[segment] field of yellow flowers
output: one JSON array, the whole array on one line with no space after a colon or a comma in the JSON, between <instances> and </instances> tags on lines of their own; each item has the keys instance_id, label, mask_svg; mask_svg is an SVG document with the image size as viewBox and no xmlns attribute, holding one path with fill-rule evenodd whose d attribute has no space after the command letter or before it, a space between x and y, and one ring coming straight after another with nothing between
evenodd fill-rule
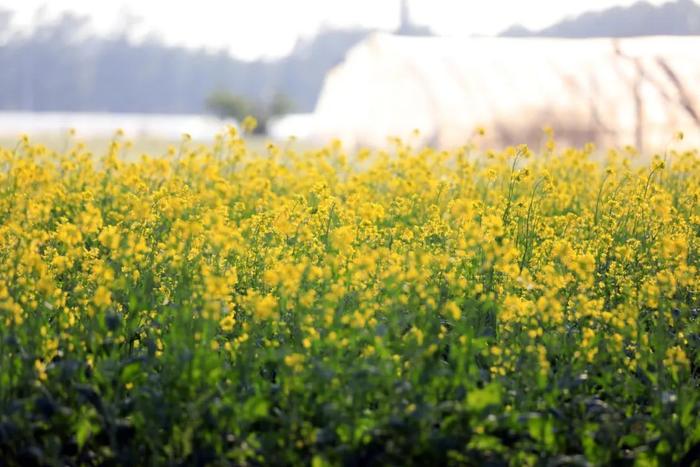
<instances>
[{"instance_id":1,"label":"field of yellow flowers","mask_svg":"<svg viewBox=\"0 0 700 467\"><path fill-rule=\"evenodd\" d=\"M128 143L119 135L102 154L91 154L77 142L59 153L23 138L16 146L0 149L0 465L412 465L649 465L692 464L700 455L700 152L673 150L645 159L630 148L602 153L592 148L559 149L551 137L537 155L522 145L501 152L476 150L471 144L450 152L412 147L395 140L384 150L346 151L338 141L312 151L272 145L256 154L233 127L208 147L184 140L165 154L125 158Z\"/></svg>"}]
</instances>

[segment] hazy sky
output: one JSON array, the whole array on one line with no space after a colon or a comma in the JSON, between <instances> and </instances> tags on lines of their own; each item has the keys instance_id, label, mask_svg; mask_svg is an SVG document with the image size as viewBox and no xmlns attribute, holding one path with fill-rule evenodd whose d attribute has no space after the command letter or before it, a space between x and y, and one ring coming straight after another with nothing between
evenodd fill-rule
<instances>
[{"instance_id":1,"label":"hazy sky","mask_svg":"<svg viewBox=\"0 0 700 467\"><path fill-rule=\"evenodd\" d=\"M141 20L134 30L137 36L154 32L168 43L190 46L203 46L228 49L233 55L243 58L269 57L283 55L291 49L298 38L311 35L324 25L341 26L359 25L390 30L397 26L399 19L399 0L98 0L7 0L0 0L0 7L16 11L14 24L21 28L32 27L38 7L48 4L44 12L45 17L52 18L64 9L90 15L98 32L109 32L119 28L120 20L127 13ZM411 9L415 22L427 25L440 34L459 36L475 34L494 34L517 22L531 28L544 27L562 18L589 10L631 4L634 0L411 0ZM650 0L655 4L665 0Z\"/></svg>"}]
</instances>

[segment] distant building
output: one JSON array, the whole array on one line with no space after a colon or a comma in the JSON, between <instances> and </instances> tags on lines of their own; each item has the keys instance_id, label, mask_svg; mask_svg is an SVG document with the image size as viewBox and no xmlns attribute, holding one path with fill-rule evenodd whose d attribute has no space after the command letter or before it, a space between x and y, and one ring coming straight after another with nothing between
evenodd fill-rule
<instances>
[{"instance_id":1,"label":"distant building","mask_svg":"<svg viewBox=\"0 0 700 467\"><path fill-rule=\"evenodd\" d=\"M399 27L394 34L406 36L432 36L434 35L431 29L426 26L415 24L412 19L410 9L409 0L401 0L400 11L400 23Z\"/></svg>"},{"instance_id":2,"label":"distant building","mask_svg":"<svg viewBox=\"0 0 700 467\"><path fill-rule=\"evenodd\" d=\"M700 94L694 86L700 76L700 63L697 59L700 37L658 37L611 39L544 39L412 37L376 34L349 51L346 60L327 75L315 112L313 139L324 141L337 137L350 146L385 147L388 136L397 136L413 144L427 144L443 148L459 147L472 141L477 127L486 128L486 134L477 141L484 148L526 143L537 149L543 140L542 127L551 126L561 144L579 146L591 141L603 148L633 145L643 152L664 150L675 131L684 130L686 148L700 145Z\"/></svg>"}]
</instances>

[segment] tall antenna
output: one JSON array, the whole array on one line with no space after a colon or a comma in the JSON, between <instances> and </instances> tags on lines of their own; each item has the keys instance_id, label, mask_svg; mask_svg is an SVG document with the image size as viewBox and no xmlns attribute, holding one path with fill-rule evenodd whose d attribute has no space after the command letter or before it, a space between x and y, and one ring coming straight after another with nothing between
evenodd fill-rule
<instances>
[{"instance_id":1,"label":"tall antenna","mask_svg":"<svg viewBox=\"0 0 700 467\"><path fill-rule=\"evenodd\" d=\"M415 36L428 36L432 35L430 28L415 24L412 17L410 9L410 0L401 0L400 5L400 23L396 33L400 35Z\"/></svg>"},{"instance_id":2,"label":"tall antenna","mask_svg":"<svg viewBox=\"0 0 700 467\"><path fill-rule=\"evenodd\" d=\"M410 14L410 8L408 0L401 0L400 9L400 18L399 31L409 31L412 25Z\"/></svg>"}]
</instances>

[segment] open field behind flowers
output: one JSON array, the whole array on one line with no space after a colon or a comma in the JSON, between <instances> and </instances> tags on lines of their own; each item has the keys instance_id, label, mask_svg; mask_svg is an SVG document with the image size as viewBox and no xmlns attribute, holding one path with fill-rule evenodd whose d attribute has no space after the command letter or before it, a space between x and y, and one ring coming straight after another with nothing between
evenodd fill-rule
<instances>
[{"instance_id":1,"label":"open field behind flowers","mask_svg":"<svg viewBox=\"0 0 700 467\"><path fill-rule=\"evenodd\" d=\"M479 152L468 146L452 151L414 149L398 141L384 151L346 152L339 142L308 152L270 145L260 157L233 129L206 148L184 141L164 156L122 159L123 143L117 138L105 153L94 155L72 142L60 154L26 139L0 152L0 465L216 464L408 465L465 464L689 464L700 452L700 201L700 154L670 150L642 164L632 149L592 158L593 148L563 149L550 139L538 155L521 146L500 152Z\"/></svg>"},{"instance_id":2,"label":"open field behind flowers","mask_svg":"<svg viewBox=\"0 0 700 467\"><path fill-rule=\"evenodd\" d=\"M43 133L33 134L31 140L33 145L45 146L46 150L64 153L70 149L80 152L89 152L100 156L110 147L113 138L109 136L85 136L81 133L77 134L66 133L61 135ZM153 136L136 136L126 133L121 139L121 143L119 151L119 159L125 162L134 162L143 154L147 154L152 157L167 155L169 151L173 152L172 146L177 152L180 142L178 138L172 138ZM266 151L267 144L273 140L257 135L246 135L246 145L249 151L260 154ZM18 138L0 134L0 147L12 149L17 145ZM213 140L201 139L192 139L189 144L194 147L201 145L210 145ZM310 143L300 141L294 143L297 148L313 149Z\"/></svg>"}]
</instances>

